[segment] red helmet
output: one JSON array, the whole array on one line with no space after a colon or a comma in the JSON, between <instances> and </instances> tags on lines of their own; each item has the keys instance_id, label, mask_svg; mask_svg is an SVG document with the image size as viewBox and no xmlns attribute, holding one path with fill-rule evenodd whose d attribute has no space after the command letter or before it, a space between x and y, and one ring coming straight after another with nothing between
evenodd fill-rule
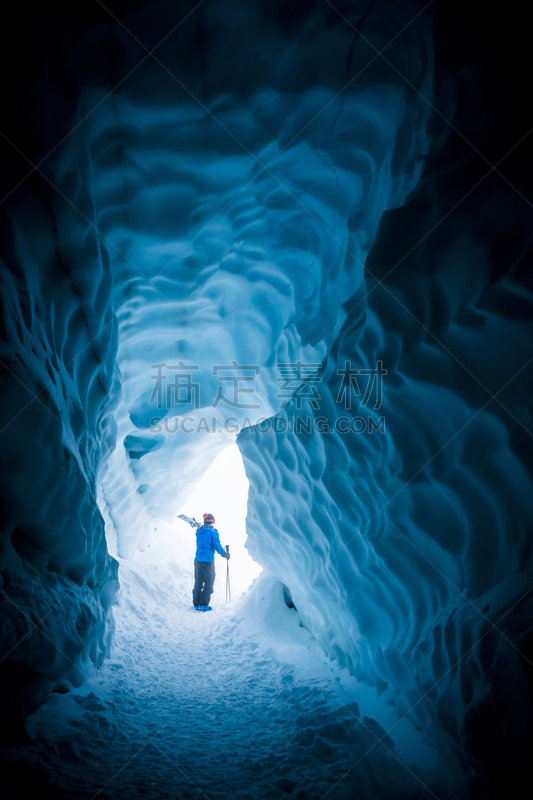
<instances>
[{"instance_id":1,"label":"red helmet","mask_svg":"<svg viewBox=\"0 0 533 800\"><path fill-rule=\"evenodd\" d=\"M213 515L209 513L204 513L203 515L204 523L208 523L215 522L215 519Z\"/></svg>"}]
</instances>

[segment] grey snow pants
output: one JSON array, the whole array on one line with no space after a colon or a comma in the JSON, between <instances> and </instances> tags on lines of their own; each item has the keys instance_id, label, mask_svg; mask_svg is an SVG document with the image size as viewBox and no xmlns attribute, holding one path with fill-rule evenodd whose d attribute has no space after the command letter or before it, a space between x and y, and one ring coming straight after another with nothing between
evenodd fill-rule
<instances>
[{"instance_id":1,"label":"grey snow pants","mask_svg":"<svg viewBox=\"0 0 533 800\"><path fill-rule=\"evenodd\" d=\"M214 561L208 562L196 561L195 559L194 563L195 583L193 591L193 606L205 606L209 605L209 601L213 590L215 578L215 566Z\"/></svg>"}]
</instances>

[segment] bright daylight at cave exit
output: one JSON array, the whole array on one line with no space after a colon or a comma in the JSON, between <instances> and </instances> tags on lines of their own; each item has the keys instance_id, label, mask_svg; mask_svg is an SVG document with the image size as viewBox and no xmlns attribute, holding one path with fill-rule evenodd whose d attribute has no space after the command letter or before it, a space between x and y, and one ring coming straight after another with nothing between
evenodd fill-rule
<instances>
[{"instance_id":1,"label":"bright daylight at cave exit","mask_svg":"<svg viewBox=\"0 0 533 800\"><path fill-rule=\"evenodd\" d=\"M227 445L209 466L180 512L201 522L203 513L213 513L216 517L216 526L220 533L222 543L230 545L230 590L233 600L237 599L260 573L262 568L251 558L246 548L246 510L248 494L248 484L242 459L237 445ZM185 571L190 570L189 585L184 586L184 591L191 590L193 578L193 561L196 543L194 530L184 521L178 520L173 523L157 525L149 550L137 556L140 561L144 559L156 564L158 560L170 560L182 564ZM225 597L226 565L222 563L218 565L221 576L216 587L218 595Z\"/></svg>"}]
</instances>

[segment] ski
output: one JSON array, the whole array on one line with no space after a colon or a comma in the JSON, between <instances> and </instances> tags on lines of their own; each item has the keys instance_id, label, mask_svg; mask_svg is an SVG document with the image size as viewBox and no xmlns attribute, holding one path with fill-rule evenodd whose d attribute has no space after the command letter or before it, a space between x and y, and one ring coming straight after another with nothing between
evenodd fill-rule
<instances>
[{"instance_id":1,"label":"ski","mask_svg":"<svg viewBox=\"0 0 533 800\"><path fill-rule=\"evenodd\" d=\"M178 517L179 518L185 521L190 524L192 528L197 528L201 527L201 523L199 523L193 516L192 518L185 515L177 515Z\"/></svg>"}]
</instances>

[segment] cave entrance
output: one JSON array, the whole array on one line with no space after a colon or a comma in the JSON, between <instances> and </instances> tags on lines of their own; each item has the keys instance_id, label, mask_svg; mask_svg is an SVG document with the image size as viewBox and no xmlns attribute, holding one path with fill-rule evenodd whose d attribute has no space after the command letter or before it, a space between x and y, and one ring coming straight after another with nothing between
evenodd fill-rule
<instances>
[{"instance_id":1,"label":"cave entrance","mask_svg":"<svg viewBox=\"0 0 533 800\"><path fill-rule=\"evenodd\" d=\"M181 513L201 521L203 512L213 513L223 546L229 543L231 556L230 562L231 600L237 601L263 569L254 561L246 548L246 520L248 493L248 483L241 454L236 444L230 444L216 456L192 492L179 509L175 509L176 514ZM118 558L120 564L119 580L123 589L127 592L128 575L132 570L138 574L142 571L144 584L150 583L151 594L156 595L165 579L175 584L174 588L189 605L194 579L194 559L196 547L195 531L185 522L177 518L173 521L163 520L155 522L151 543L144 551L135 553L132 559ZM217 576L213 598L218 606L225 605L226 561L216 554L215 561Z\"/></svg>"},{"instance_id":2,"label":"cave entrance","mask_svg":"<svg viewBox=\"0 0 533 800\"><path fill-rule=\"evenodd\" d=\"M246 590L263 569L252 558L245 547L246 539L246 518L249 482L246 476L243 460L237 444L227 446L215 459L197 485L185 506L180 512L192 516L201 521L203 512L212 513L215 517L222 544L229 544L231 556L230 563L232 598L236 598ZM175 531L180 540L190 544L195 541L194 532L182 521L178 520ZM215 554L219 588L222 583L225 562Z\"/></svg>"}]
</instances>

